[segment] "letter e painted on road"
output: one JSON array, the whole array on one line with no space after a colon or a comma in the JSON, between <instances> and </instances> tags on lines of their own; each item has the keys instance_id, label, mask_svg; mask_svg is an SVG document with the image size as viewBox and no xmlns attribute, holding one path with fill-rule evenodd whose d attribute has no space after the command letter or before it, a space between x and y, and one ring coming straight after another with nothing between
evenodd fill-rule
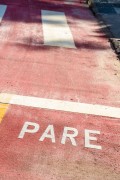
<instances>
[{"instance_id":1,"label":"letter e painted on road","mask_svg":"<svg viewBox=\"0 0 120 180\"><path fill-rule=\"evenodd\" d=\"M91 141L97 141L97 138L89 135L92 134L100 134L100 131L92 130L87 130L86 128L85 133L85 147L90 148L98 149L101 150L102 148L102 147L98 145L94 145L89 142Z\"/></svg>"},{"instance_id":2,"label":"letter e painted on road","mask_svg":"<svg viewBox=\"0 0 120 180\"><path fill-rule=\"evenodd\" d=\"M61 144L65 144L67 138L69 138L70 139L73 146L77 146L75 139L75 138L78 134L78 130L74 128L68 127L64 127L63 136L62 137ZM68 131L72 131L72 133L68 133Z\"/></svg>"},{"instance_id":3,"label":"letter e painted on road","mask_svg":"<svg viewBox=\"0 0 120 180\"><path fill-rule=\"evenodd\" d=\"M27 133L32 133L30 134L36 133L39 129L39 124L31 122L25 122L21 131L18 137L19 138L23 138L26 132ZM34 127L32 129L27 127L32 126Z\"/></svg>"}]
</instances>

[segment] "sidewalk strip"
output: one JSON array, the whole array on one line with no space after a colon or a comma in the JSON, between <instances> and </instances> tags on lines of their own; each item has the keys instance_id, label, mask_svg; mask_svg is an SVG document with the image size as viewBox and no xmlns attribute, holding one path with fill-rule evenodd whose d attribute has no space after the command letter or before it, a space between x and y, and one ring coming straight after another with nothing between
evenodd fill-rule
<instances>
[{"instance_id":1,"label":"sidewalk strip","mask_svg":"<svg viewBox=\"0 0 120 180\"><path fill-rule=\"evenodd\" d=\"M55 46L70 48L76 48L75 45L72 34L69 27L67 23L67 20L64 12L52 11L43 10L41 11L42 15L42 23L43 27L44 41L44 45Z\"/></svg>"},{"instance_id":2,"label":"sidewalk strip","mask_svg":"<svg viewBox=\"0 0 120 180\"><path fill-rule=\"evenodd\" d=\"M15 95L11 94L6 94L2 93L1 95L0 93L0 102L3 103L7 103L15 105L27 106L29 107L40 108L52 110L64 111L68 112L79 113L93 115L109 117L114 118L120 118L120 108L113 107L107 106L82 103L76 102L72 102L60 100L47 99L34 97L28 96Z\"/></svg>"},{"instance_id":3,"label":"sidewalk strip","mask_svg":"<svg viewBox=\"0 0 120 180\"><path fill-rule=\"evenodd\" d=\"M0 123L1 123L4 116L9 105L10 104L0 104Z\"/></svg>"},{"instance_id":4,"label":"sidewalk strip","mask_svg":"<svg viewBox=\"0 0 120 180\"><path fill-rule=\"evenodd\" d=\"M0 24L1 22L7 8L7 6L5 5L0 5Z\"/></svg>"}]
</instances>

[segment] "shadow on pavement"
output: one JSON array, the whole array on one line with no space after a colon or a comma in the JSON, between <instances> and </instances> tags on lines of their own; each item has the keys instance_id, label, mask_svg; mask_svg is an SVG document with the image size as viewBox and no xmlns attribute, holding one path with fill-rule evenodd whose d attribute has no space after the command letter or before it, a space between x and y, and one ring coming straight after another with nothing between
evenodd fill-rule
<instances>
[{"instance_id":1,"label":"shadow on pavement","mask_svg":"<svg viewBox=\"0 0 120 180\"><path fill-rule=\"evenodd\" d=\"M55 2L59 2L57 1L45 2L45 0L40 1L36 0L0 0L0 3L9 4L3 20L3 23L0 25L2 26L6 25L6 27L12 22L13 26L17 25L18 26L22 28L21 23L24 24L26 29L27 25L27 24L31 25L31 29L33 28L34 24L37 24L37 26L43 26L41 25L42 23L41 16L40 14L41 10L47 10L60 11L65 12L65 13L68 18L68 24L72 27L78 25L80 26L76 28L83 28L83 32L87 23L92 23L87 26L95 26L94 25L95 23L97 27L99 25L97 24L95 19L91 12L89 11L87 6L86 4L81 6L80 3L78 5L74 4L70 5L64 4L59 1L61 3L59 4ZM82 39L79 41L75 39L75 44L78 50L79 49L103 50L107 49L110 47L103 45L105 44L100 43L100 38L105 38L104 33L102 33L103 28L96 28L95 33L94 32L94 27L93 29L93 33L94 35L89 35L87 41L85 36L85 41ZM48 50L53 47L44 46L46 47L44 49L43 44L43 37L39 37L42 39L40 41L39 38L32 36L34 34L29 35L25 34L22 38L21 42L15 42L15 40L14 39L12 43L8 37L8 44L20 46L22 46L25 48L32 46L36 46L36 50L39 46L39 50ZM98 38L99 38L98 42L94 41L95 39L92 39L92 36L97 39ZM0 31L1 34L3 30L1 27ZM63 25L63 22L60 22L61 25ZM84 3L84 0L80 2ZM89 31L89 27L88 27L88 31ZM46 22L49 23L51 22ZM42 34L42 29L41 32Z\"/></svg>"}]
</instances>

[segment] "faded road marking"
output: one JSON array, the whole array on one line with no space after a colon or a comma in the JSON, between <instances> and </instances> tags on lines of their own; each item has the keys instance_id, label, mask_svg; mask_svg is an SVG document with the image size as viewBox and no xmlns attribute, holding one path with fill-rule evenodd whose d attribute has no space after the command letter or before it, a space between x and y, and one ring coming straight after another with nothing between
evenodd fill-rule
<instances>
[{"instance_id":1,"label":"faded road marking","mask_svg":"<svg viewBox=\"0 0 120 180\"><path fill-rule=\"evenodd\" d=\"M118 15L120 15L120 7L114 7L115 10Z\"/></svg>"},{"instance_id":2,"label":"faded road marking","mask_svg":"<svg viewBox=\"0 0 120 180\"><path fill-rule=\"evenodd\" d=\"M77 102L72 102L60 100L49 99L34 97L29 96L25 96L9 94L2 93L1 95L0 93L0 102L5 103L6 103L7 95L10 99L8 103L10 103L9 104L25 106L39 108L47 109L52 110L64 111L68 112L79 113L92 115L101 116L116 118L120 118L120 108L107 106L94 104L81 103Z\"/></svg>"},{"instance_id":3,"label":"faded road marking","mask_svg":"<svg viewBox=\"0 0 120 180\"><path fill-rule=\"evenodd\" d=\"M67 20L64 12L51 11L43 10L41 11L42 15L42 22L43 28L44 40L44 44L47 45L52 46L56 46L70 48L76 48L75 45L72 34L69 27L67 23Z\"/></svg>"},{"instance_id":4,"label":"faded road marking","mask_svg":"<svg viewBox=\"0 0 120 180\"><path fill-rule=\"evenodd\" d=\"M0 104L0 123L1 123L4 116L9 105L10 104Z\"/></svg>"},{"instance_id":5,"label":"faded road marking","mask_svg":"<svg viewBox=\"0 0 120 180\"><path fill-rule=\"evenodd\" d=\"M9 94L1 93L0 96L0 103L4 103L3 102L6 104L10 104L9 103L12 98L12 96L15 96L13 94Z\"/></svg>"},{"instance_id":6,"label":"faded road marking","mask_svg":"<svg viewBox=\"0 0 120 180\"><path fill-rule=\"evenodd\" d=\"M0 24L1 22L7 8L7 6L5 5L0 5Z\"/></svg>"},{"instance_id":7,"label":"faded road marking","mask_svg":"<svg viewBox=\"0 0 120 180\"><path fill-rule=\"evenodd\" d=\"M65 0L64 4L68 4L72 5L76 3L75 2L74 0Z\"/></svg>"}]
</instances>

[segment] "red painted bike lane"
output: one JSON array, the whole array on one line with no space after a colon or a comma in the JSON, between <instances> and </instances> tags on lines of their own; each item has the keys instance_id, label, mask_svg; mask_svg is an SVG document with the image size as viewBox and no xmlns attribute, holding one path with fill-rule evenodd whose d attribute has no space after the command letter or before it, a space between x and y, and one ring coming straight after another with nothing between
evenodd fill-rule
<instances>
[{"instance_id":1,"label":"red painted bike lane","mask_svg":"<svg viewBox=\"0 0 120 180\"><path fill-rule=\"evenodd\" d=\"M8 7L2 22L2 25L0 29L0 39L1 43L0 48L0 66L2 67L0 73L0 91L6 93L10 93L47 98L78 101L88 103L95 103L107 105L120 106L119 87L120 87L119 76L119 67L114 54L104 34L100 32L101 29L88 8L79 6L67 6L69 5L58 6L51 3L41 3L33 5L29 15L28 6L22 6L8 5ZM41 16L41 10L60 11L65 13L71 31L75 42L76 49L48 46L44 46L44 41Z\"/></svg>"},{"instance_id":2,"label":"red painted bike lane","mask_svg":"<svg viewBox=\"0 0 120 180\"><path fill-rule=\"evenodd\" d=\"M6 1L7 9L2 21L0 29L0 64L1 68L0 73L0 92L7 94L14 94L22 96L28 96L49 99L90 104L106 105L120 108L120 67L115 55L110 46L108 41L94 17L85 5L80 4L68 5L64 3L41 1L43 2L34 1L30 1L29 6L27 5L28 1L22 3L14 1ZM119 118L99 115L89 115L89 113L77 113L54 110L17 105L11 104L9 100L3 101L0 99L1 104L0 111L0 141L1 152L0 165L0 179L38 179L43 180L56 179L74 180L86 179L100 180L102 179L115 180L120 178L119 174L120 170L120 145L119 136L120 138ZM44 38L42 16L42 10L47 11L61 12L65 14L68 25L71 31L76 48L67 48L44 45Z\"/></svg>"},{"instance_id":3,"label":"red painted bike lane","mask_svg":"<svg viewBox=\"0 0 120 180\"><path fill-rule=\"evenodd\" d=\"M0 165L1 169L0 178L3 179L46 179L44 180L53 179L105 179L119 179L120 161L119 150L120 146L119 135L120 137L119 119L115 119L82 114L72 113L57 111L18 106L13 105L9 107L9 108L2 122L0 127L1 145L1 152Z\"/></svg>"}]
</instances>

